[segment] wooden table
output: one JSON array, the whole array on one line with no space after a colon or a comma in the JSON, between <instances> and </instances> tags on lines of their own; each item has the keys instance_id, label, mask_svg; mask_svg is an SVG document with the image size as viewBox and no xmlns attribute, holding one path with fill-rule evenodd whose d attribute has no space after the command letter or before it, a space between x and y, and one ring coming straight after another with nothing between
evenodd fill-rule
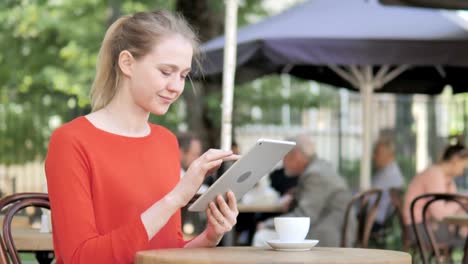
<instances>
[{"instance_id":1,"label":"wooden table","mask_svg":"<svg viewBox=\"0 0 468 264\"><path fill-rule=\"evenodd\" d=\"M464 215L458 215L448 216L444 218L444 222L449 223L447 224L452 224L461 226L468 227L468 214ZM468 264L468 237L467 237L465 242L464 251L463 262L461 263Z\"/></svg>"},{"instance_id":2,"label":"wooden table","mask_svg":"<svg viewBox=\"0 0 468 264\"><path fill-rule=\"evenodd\" d=\"M239 205L238 203L238 209L240 213L281 213L283 209L283 207L279 204L244 204L240 203Z\"/></svg>"},{"instance_id":3,"label":"wooden table","mask_svg":"<svg viewBox=\"0 0 468 264\"><path fill-rule=\"evenodd\" d=\"M444 222L451 224L463 226L468 226L468 215L455 215L451 216L448 216L444 218Z\"/></svg>"},{"instance_id":4,"label":"wooden table","mask_svg":"<svg viewBox=\"0 0 468 264\"><path fill-rule=\"evenodd\" d=\"M53 242L52 233L40 233L39 230L31 228L12 228L12 234L15 245L18 251L23 252L32 252L36 254L36 257L39 263L51 263L54 257L53 254L54 247L53 246Z\"/></svg>"},{"instance_id":5,"label":"wooden table","mask_svg":"<svg viewBox=\"0 0 468 264\"><path fill-rule=\"evenodd\" d=\"M29 217L22 215L15 215L15 217L13 219L11 226L14 227L23 228L27 228L31 226L29 222ZM3 224L4 219L4 215L0 215L0 223Z\"/></svg>"},{"instance_id":6,"label":"wooden table","mask_svg":"<svg viewBox=\"0 0 468 264\"><path fill-rule=\"evenodd\" d=\"M173 249L142 251L137 253L135 259L135 264L169 264L173 263L182 264L213 264L217 263L230 264L248 264L269 263L294 264L301 263L306 264L310 263L319 264L401 264L411 264L411 257L408 253L395 251L371 249L347 248L332 248L316 247L309 251L295 252L275 251L269 248L243 247L219 247L215 248L179 249Z\"/></svg>"},{"instance_id":7,"label":"wooden table","mask_svg":"<svg viewBox=\"0 0 468 264\"><path fill-rule=\"evenodd\" d=\"M18 251L28 251L32 252L37 251L53 251L53 244L52 233L40 233L39 230L30 228L12 228L12 234L14 241L16 247Z\"/></svg>"}]
</instances>

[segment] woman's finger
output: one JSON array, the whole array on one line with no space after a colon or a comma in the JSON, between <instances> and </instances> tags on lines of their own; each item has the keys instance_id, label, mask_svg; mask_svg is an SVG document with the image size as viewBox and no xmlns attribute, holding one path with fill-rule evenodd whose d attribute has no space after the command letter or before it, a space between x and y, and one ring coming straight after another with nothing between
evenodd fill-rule
<instances>
[{"instance_id":1,"label":"woman's finger","mask_svg":"<svg viewBox=\"0 0 468 264\"><path fill-rule=\"evenodd\" d=\"M236 215L236 216L238 215L237 200L236 196L235 195L232 191L228 191L227 194L228 204L230 208Z\"/></svg>"},{"instance_id":2,"label":"woman's finger","mask_svg":"<svg viewBox=\"0 0 468 264\"><path fill-rule=\"evenodd\" d=\"M207 162L201 165L201 168L203 171L205 173L212 170L216 168L219 168L222 162L222 160L220 159L216 160L214 160L210 162Z\"/></svg>"},{"instance_id":3,"label":"woman's finger","mask_svg":"<svg viewBox=\"0 0 468 264\"><path fill-rule=\"evenodd\" d=\"M210 149L201 156L200 158L204 159L206 161L211 161L226 158L233 155L232 152L233 151L226 151L218 149Z\"/></svg>"},{"instance_id":4,"label":"woman's finger","mask_svg":"<svg viewBox=\"0 0 468 264\"><path fill-rule=\"evenodd\" d=\"M223 214L219 211L214 202L211 202L209 208L210 206L211 212L212 214L220 226L225 226L226 222L226 220Z\"/></svg>"},{"instance_id":5,"label":"woman's finger","mask_svg":"<svg viewBox=\"0 0 468 264\"><path fill-rule=\"evenodd\" d=\"M236 218L237 216L230 208L224 199L219 195L216 199L218 207L220 211L231 226L235 225L237 220Z\"/></svg>"},{"instance_id":6,"label":"woman's finger","mask_svg":"<svg viewBox=\"0 0 468 264\"><path fill-rule=\"evenodd\" d=\"M233 155L228 156L224 158L223 157L223 161L235 161L241 158L241 155L231 154Z\"/></svg>"},{"instance_id":7,"label":"woman's finger","mask_svg":"<svg viewBox=\"0 0 468 264\"><path fill-rule=\"evenodd\" d=\"M222 219L221 221L214 216L213 210L212 210L210 206L207 210L207 218L209 222L213 227L217 234L223 234L228 231Z\"/></svg>"},{"instance_id":8,"label":"woman's finger","mask_svg":"<svg viewBox=\"0 0 468 264\"><path fill-rule=\"evenodd\" d=\"M215 230L216 234L220 235L224 234L230 230L231 229L227 228L225 224L220 222L214 215L212 210L210 209L212 208L208 208L207 211L207 218L209 223L213 228Z\"/></svg>"}]
</instances>

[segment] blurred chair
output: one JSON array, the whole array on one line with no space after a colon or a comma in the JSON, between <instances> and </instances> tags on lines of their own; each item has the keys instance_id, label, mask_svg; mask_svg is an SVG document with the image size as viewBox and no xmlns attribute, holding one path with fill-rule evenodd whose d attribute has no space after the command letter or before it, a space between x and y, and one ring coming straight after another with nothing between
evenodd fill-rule
<instances>
[{"instance_id":1,"label":"blurred chair","mask_svg":"<svg viewBox=\"0 0 468 264\"><path fill-rule=\"evenodd\" d=\"M403 216L403 202L404 192L402 189L398 188L391 188L389 191L392 206L395 208L394 213L397 218L398 218L398 222L400 227L401 235L402 250L406 252L410 252L410 249L415 249L416 251L416 244L412 243L408 235Z\"/></svg>"},{"instance_id":2,"label":"blurred chair","mask_svg":"<svg viewBox=\"0 0 468 264\"><path fill-rule=\"evenodd\" d=\"M342 237L340 247L346 247L347 242L347 235L349 227L349 223L350 217L357 216L358 223L355 244L354 246L357 247L367 248L372 227L375 221L375 219L382 194L382 189L372 189L365 191L361 192L354 196L348 204L346 209L344 223L342 229ZM355 216L353 213L353 208L357 210Z\"/></svg>"},{"instance_id":3,"label":"blurred chair","mask_svg":"<svg viewBox=\"0 0 468 264\"><path fill-rule=\"evenodd\" d=\"M390 206L389 206L383 223L376 227L375 224L372 228L370 236L371 245L375 245L379 248L388 248L387 238L393 234L394 230L394 223L396 218L399 225L404 227L403 222L402 211L402 204L403 190L400 188L389 188L388 192L390 200Z\"/></svg>"},{"instance_id":4,"label":"blurred chair","mask_svg":"<svg viewBox=\"0 0 468 264\"><path fill-rule=\"evenodd\" d=\"M424 194L417 197L411 202L410 211L412 223L412 227L415 234L420 255L424 264L430 263L430 259L434 256L437 264L443 263L444 260L451 261L443 258L450 258L448 253L450 250L446 243L438 243L436 240L433 229L430 224L431 224L427 216L427 212L430 205L437 201L454 202L458 203L468 214L468 196L459 194L437 193L431 193L427 194ZM423 228L418 228L418 224L415 223L415 204L421 200L427 200L424 205L422 210ZM441 253L441 249L445 249L447 254L444 257ZM468 254L466 251L464 254Z\"/></svg>"},{"instance_id":5,"label":"blurred chair","mask_svg":"<svg viewBox=\"0 0 468 264\"><path fill-rule=\"evenodd\" d=\"M17 193L5 197L0 200L0 212L5 212L2 231L3 239L0 235L0 263L10 263L7 258L10 258L13 264L21 264L13 239L11 231L12 223L14 217L17 212L27 207L31 206L43 208L50 209L48 194L44 193Z\"/></svg>"}]
</instances>

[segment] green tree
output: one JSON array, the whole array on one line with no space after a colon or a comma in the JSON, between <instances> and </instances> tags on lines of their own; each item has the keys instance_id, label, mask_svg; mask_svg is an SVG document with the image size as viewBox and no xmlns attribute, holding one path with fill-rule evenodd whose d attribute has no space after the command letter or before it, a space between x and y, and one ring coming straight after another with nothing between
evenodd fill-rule
<instances>
[{"instance_id":1,"label":"green tree","mask_svg":"<svg viewBox=\"0 0 468 264\"><path fill-rule=\"evenodd\" d=\"M51 132L56 126L90 110L88 93L94 77L96 60L101 41L108 25L120 15L158 8L180 11L199 32L201 40L205 41L222 33L224 14L224 2L216 0L112 0L107 1L95 0L76 0L72 1L54 0L2 0L0 7L0 164L22 163L34 159L43 159ZM216 146L219 140L221 91L220 84L205 84L195 83L196 97L189 83L183 96L184 100L175 104L163 118L151 116L152 120L168 127L175 131L182 122L181 116L185 117L190 129L196 131L210 139L207 145ZM279 89L279 79L266 79L266 83L272 88L264 90L263 96L252 97L247 95L255 92L251 86L243 85L236 88L236 94L241 100L236 99L236 114L241 116L236 124L251 122L245 109L254 106L274 108L277 104ZM261 1L253 0L245 0L239 9L239 25L245 25L254 17L264 17L268 15ZM311 106L310 102L303 101L304 96L297 95L298 102L295 106Z\"/></svg>"},{"instance_id":2,"label":"green tree","mask_svg":"<svg viewBox=\"0 0 468 264\"><path fill-rule=\"evenodd\" d=\"M105 31L108 25L116 15L151 9L157 7L173 9L175 1L151 0L138 1L124 0L101 1L97 0L51 1L33 0L5 0L0 2L0 164L22 163L31 159L43 159L50 134L55 125L69 120L77 115L89 112L89 89L94 77L97 53Z\"/></svg>"}]
</instances>

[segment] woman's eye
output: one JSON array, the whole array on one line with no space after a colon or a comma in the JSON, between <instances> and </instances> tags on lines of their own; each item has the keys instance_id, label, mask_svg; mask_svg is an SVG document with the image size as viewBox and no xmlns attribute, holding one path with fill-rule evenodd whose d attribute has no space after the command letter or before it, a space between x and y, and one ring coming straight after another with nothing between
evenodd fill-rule
<instances>
[{"instance_id":1,"label":"woman's eye","mask_svg":"<svg viewBox=\"0 0 468 264\"><path fill-rule=\"evenodd\" d=\"M161 69L161 73L165 76L170 76L171 74L171 72L162 70Z\"/></svg>"},{"instance_id":2,"label":"woman's eye","mask_svg":"<svg viewBox=\"0 0 468 264\"><path fill-rule=\"evenodd\" d=\"M180 76L182 80L185 80L187 77L187 75L182 75Z\"/></svg>"}]
</instances>

